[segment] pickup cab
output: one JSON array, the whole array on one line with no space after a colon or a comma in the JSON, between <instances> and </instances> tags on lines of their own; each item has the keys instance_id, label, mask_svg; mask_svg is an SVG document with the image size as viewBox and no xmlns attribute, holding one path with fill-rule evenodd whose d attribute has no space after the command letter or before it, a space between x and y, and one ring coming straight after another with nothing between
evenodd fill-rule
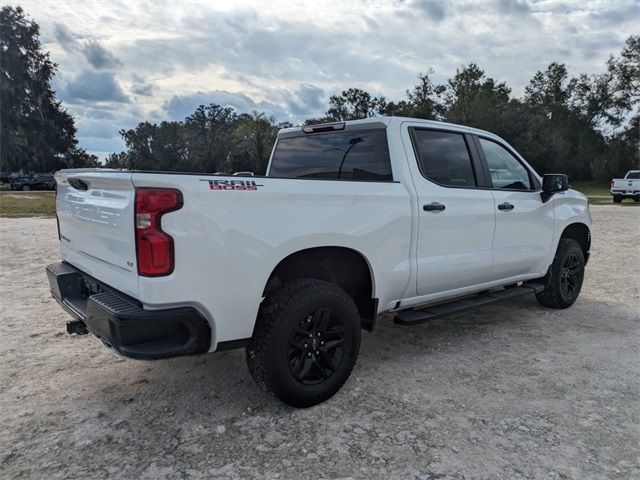
<instances>
[{"instance_id":1,"label":"pickup cab","mask_svg":"<svg viewBox=\"0 0 640 480\"><path fill-rule=\"evenodd\" d=\"M69 333L91 333L119 354L136 359L156 359L245 347L249 370L259 386L292 406L307 407L328 399L343 386L356 362L362 330L373 331L379 314L394 311L396 324L413 326L449 313L531 293L545 308L568 308L578 298L591 245L591 220L586 197L569 188L566 175L540 175L506 142L490 132L444 123L395 116L283 129L278 134L265 176L230 176L209 174L105 170L63 170L57 173L57 209L61 262L46 267L52 295L73 318L66 326Z\"/></svg>"},{"instance_id":2,"label":"pickup cab","mask_svg":"<svg viewBox=\"0 0 640 480\"><path fill-rule=\"evenodd\" d=\"M640 202L640 170L629 170L623 179L612 179L611 184L611 190L610 188L614 203L621 203L624 198L632 198L636 203Z\"/></svg>"}]
</instances>

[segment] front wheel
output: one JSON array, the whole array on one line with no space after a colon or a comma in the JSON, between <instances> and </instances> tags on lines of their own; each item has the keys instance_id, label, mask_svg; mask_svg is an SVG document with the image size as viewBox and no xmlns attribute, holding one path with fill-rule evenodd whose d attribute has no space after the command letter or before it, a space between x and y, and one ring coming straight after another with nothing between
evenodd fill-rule
<instances>
[{"instance_id":1,"label":"front wheel","mask_svg":"<svg viewBox=\"0 0 640 480\"><path fill-rule=\"evenodd\" d=\"M22 188L22 191L29 191L31 190L30 186L26 185L25 184Z\"/></svg>"},{"instance_id":2,"label":"front wheel","mask_svg":"<svg viewBox=\"0 0 640 480\"><path fill-rule=\"evenodd\" d=\"M265 391L273 394L289 405L296 407L309 407L325 401L336 393L348 378L355 364L359 351L361 331L358 311L351 297L337 285L328 282L312 279L302 279L289 282L264 300L259 313L253 336L246 350L247 363L252 376L258 385Z\"/></svg>"},{"instance_id":3,"label":"front wheel","mask_svg":"<svg viewBox=\"0 0 640 480\"><path fill-rule=\"evenodd\" d=\"M585 266L584 254L580 245L577 241L570 239L562 238L559 243L554 259L546 278L547 282L547 286L544 291L536 295L537 300L543 305L547 307L559 309L570 307L575 302L579 295L583 281Z\"/></svg>"}]
</instances>

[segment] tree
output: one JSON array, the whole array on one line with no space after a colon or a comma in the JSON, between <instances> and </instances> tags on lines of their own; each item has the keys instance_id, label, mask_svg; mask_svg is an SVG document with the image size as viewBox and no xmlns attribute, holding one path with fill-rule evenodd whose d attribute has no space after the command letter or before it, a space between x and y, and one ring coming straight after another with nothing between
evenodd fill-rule
<instances>
[{"instance_id":1,"label":"tree","mask_svg":"<svg viewBox=\"0 0 640 480\"><path fill-rule=\"evenodd\" d=\"M637 103L640 98L640 35L627 37L625 48L624 46L619 58L611 58L608 63L611 70L613 70L618 78L618 80L629 93L633 104Z\"/></svg>"},{"instance_id":2,"label":"tree","mask_svg":"<svg viewBox=\"0 0 640 480\"><path fill-rule=\"evenodd\" d=\"M544 72L538 70L525 90L524 102L528 110L529 127L524 150L533 164L543 173L558 171L567 173L573 180L592 179L593 173L606 158L606 142L604 136L594 128L593 117L575 106L579 80L570 78L565 65L553 61Z\"/></svg>"},{"instance_id":3,"label":"tree","mask_svg":"<svg viewBox=\"0 0 640 480\"><path fill-rule=\"evenodd\" d=\"M633 116L621 131L616 133L609 139L607 161L602 167L602 171L598 172L600 177L607 180L616 177L622 177L628 170L640 168L640 113Z\"/></svg>"},{"instance_id":4,"label":"tree","mask_svg":"<svg viewBox=\"0 0 640 480\"><path fill-rule=\"evenodd\" d=\"M120 169L125 169L129 168L129 157L127 152L123 152L117 153L111 153L106 159L104 165L105 168Z\"/></svg>"},{"instance_id":5,"label":"tree","mask_svg":"<svg viewBox=\"0 0 640 480\"><path fill-rule=\"evenodd\" d=\"M50 171L66 166L84 166L83 161L91 163L93 159L76 149L76 130L73 119L56 99L50 84L57 67L50 59L48 53L42 52L39 37L39 26L27 17L20 7L3 6L0 10L0 50L2 56L0 62L0 162L2 170Z\"/></svg>"},{"instance_id":6,"label":"tree","mask_svg":"<svg viewBox=\"0 0 640 480\"><path fill-rule=\"evenodd\" d=\"M430 77L434 72L431 68L426 73L418 75L419 83L414 86L412 90L406 90L407 100L408 98L406 113L407 116L426 119L441 120L446 115L446 108L442 100L442 96L446 90L446 86L442 85L434 85Z\"/></svg>"},{"instance_id":7,"label":"tree","mask_svg":"<svg viewBox=\"0 0 640 480\"><path fill-rule=\"evenodd\" d=\"M213 104L206 106L200 105L193 114L185 119L184 124L183 134L187 149L187 164L193 171L212 172L225 169L230 157L232 148L232 134L238 120L235 111L229 107L223 107Z\"/></svg>"},{"instance_id":8,"label":"tree","mask_svg":"<svg viewBox=\"0 0 640 480\"><path fill-rule=\"evenodd\" d=\"M79 148L74 148L66 153L62 161L64 168L96 168L100 166L99 160L96 155L88 153L85 149Z\"/></svg>"},{"instance_id":9,"label":"tree","mask_svg":"<svg viewBox=\"0 0 640 480\"><path fill-rule=\"evenodd\" d=\"M383 97L373 97L370 93L358 88L349 88L341 93L341 95L335 95L331 96L329 101L330 107L327 112L327 116L335 121L340 121L362 119L378 115L385 111L386 101Z\"/></svg>"},{"instance_id":10,"label":"tree","mask_svg":"<svg viewBox=\"0 0 640 480\"><path fill-rule=\"evenodd\" d=\"M231 166L231 170L237 171L248 170L261 175L265 173L272 147L275 141L278 128L273 117L269 117L265 114L254 111L251 115L244 114L240 116L240 119L233 133L233 144L234 160Z\"/></svg>"},{"instance_id":11,"label":"tree","mask_svg":"<svg viewBox=\"0 0 640 480\"><path fill-rule=\"evenodd\" d=\"M174 171L191 170L191 166L185 159L187 149L182 134L182 122L172 122L164 121L159 125L146 122L140 123L135 129L124 130L120 132L128 149L126 157L127 168L146 170L163 170Z\"/></svg>"},{"instance_id":12,"label":"tree","mask_svg":"<svg viewBox=\"0 0 640 480\"><path fill-rule=\"evenodd\" d=\"M498 131L500 119L510 100L510 90L504 82L498 83L492 78L486 78L485 73L473 62L466 67L456 70L455 76L449 80L446 92L446 120L492 131Z\"/></svg>"}]
</instances>

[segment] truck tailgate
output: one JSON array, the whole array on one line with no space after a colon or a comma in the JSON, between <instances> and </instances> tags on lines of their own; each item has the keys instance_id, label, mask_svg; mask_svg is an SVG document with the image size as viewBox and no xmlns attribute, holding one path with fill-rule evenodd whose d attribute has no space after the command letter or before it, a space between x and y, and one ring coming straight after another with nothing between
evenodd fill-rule
<instances>
[{"instance_id":1,"label":"truck tailgate","mask_svg":"<svg viewBox=\"0 0 640 480\"><path fill-rule=\"evenodd\" d=\"M63 260L114 288L134 297L138 295L138 278L136 262L135 235L134 226L135 190L131 180L132 174L118 171L63 171L56 174L57 190L56 206L60 233L61 256Z\"/></svg>"},{"instance_id":2,"label":"truck tailgate","mask_svg":"<svg viewBox=\"0 0 640 480\"><path fill-rule=\"evenodd\" d=\"M629 191L627 192L632 193L640 189L640 180L634 179L628 179L613 179L612 190Z\"/></svg>"}]
</instances>

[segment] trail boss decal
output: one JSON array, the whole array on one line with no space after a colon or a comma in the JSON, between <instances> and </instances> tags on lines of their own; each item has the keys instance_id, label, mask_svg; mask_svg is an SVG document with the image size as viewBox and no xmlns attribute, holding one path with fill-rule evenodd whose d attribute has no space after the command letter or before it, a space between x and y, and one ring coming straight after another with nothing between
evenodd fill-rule
<instances>
[{"instance_id":1,"label":"trail boss decal","mask_svg":"<svg viewBox=\"0 0 640 480\"><path fill-rule=\"evenodd\" d=\"M202 179L200 180L208 182L210 190L229 190L252 191L256 191L258 187L262 187L263 185L258 184L254 181L246 180L214 180Z\"/></svg>"}]
</instances>

